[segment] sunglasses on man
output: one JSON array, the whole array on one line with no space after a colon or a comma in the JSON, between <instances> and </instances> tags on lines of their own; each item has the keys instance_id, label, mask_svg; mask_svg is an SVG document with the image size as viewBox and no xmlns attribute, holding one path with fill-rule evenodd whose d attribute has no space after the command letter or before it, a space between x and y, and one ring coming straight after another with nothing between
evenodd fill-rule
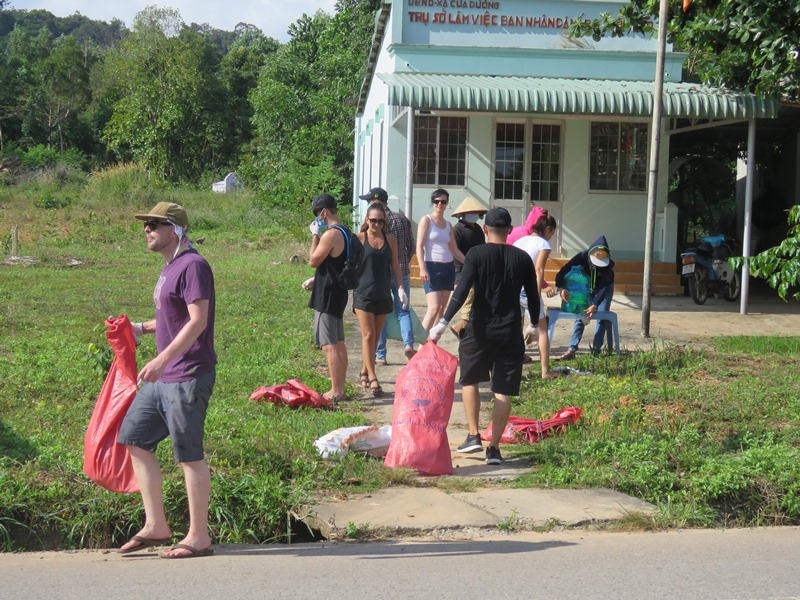
<instances>
[{"instance_id":1,"label":"sunglasses on man","mask_svg":"<svg viewBox=\"0 0 800 600\"><path fill-rule=\"evenodd\" d=\"M153 220L143 222L143 228L148 228L152 231L157 230L160 226L165 225L172 225L168 222L159 221Z\"/></svg>"}]
</instances>

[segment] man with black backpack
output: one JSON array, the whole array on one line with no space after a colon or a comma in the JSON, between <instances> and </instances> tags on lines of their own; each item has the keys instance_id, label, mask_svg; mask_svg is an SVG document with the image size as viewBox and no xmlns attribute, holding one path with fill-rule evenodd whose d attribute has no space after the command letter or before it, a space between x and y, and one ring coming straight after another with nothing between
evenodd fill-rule
<instances>
[{"instance_id":1,"label":"man with black backpack","mask_svg":"<svg viewBox=\"0 0 800 600\"><path fill-rule=\"evenodd\" d=\"M343 316L348 299L347 287L342 284L342 275L348 255L347 240L351 238L350 231L340 224L336 200L328 194L320 194L312 199L312 208L315 218L309 226L312 236L309 265L316 268L309 305L315 312L315 344L323 349L327 359L331 383L331 390L323 395L335 403L346 398L345 387L347 364L347 352L344 335Z\"/></svg>"}]
</instances>

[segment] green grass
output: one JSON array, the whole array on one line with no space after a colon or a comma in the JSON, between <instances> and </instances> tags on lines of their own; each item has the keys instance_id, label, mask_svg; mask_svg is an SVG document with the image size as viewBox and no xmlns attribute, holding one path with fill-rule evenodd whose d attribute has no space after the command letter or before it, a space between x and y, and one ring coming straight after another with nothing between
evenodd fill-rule
<instances>
[{"instance_id":1,"label":"green grass","mask_svg":"<svg viewBox=\"0 0 800 600\"><path fill-rule=\"evenodd\" d=\"M0 266L0 550L117 546L138 530L143 518L139 496L105 492L82 474L83 435L103 380L104 320L109 311L142 320L153 314L151 293L163 259L146 251L141 225L131 216L163 199L183 203L190 212L193 238L206 238L199 249L212 265L216 276L218 377L207 421L206 450L212 473L211 523L213 540L223 543L258 543L285 540L291 509L317 495L362 492L393 485L414 485L413 474L352 453L338 461L322 461L311 442L335 428L366 423L358 401L339 411L289 410L247 400L254 388L296 377L322 392L328 388L324 356L312 343L312 316L300 284L307 276L307 211L258 210L248 195L221 196L192 190L151 188L134 167L85 183L74 177L54 181L49 175L16 189L0 188L0 239L7 248L12 225L19 228L20 254L36 258L34 264ZM654 517L630 519L619 526L661 529L669 527L800 524L800 378L796 367L800 353L799 338L738 337L714 339L714 349L695 350L666 346L619 357L579 357L574 366L594 372L592 376L527 381L512 413L542 419L571 404L585 409L579 423L532 446L507 446L503 452L530 460L531 471L509 484L520 487L609 487L652 502L660 509ZM158 453L164 467L166 507L173 525L186 524L186 500L181 471L172 459L169 444L162 444ZM473 491L474 481L440 477L435 484L448 491ZM155 353L152 338L139 347L140 364ZM43 202L46 195L70 201Z\"/></svg>"},{"instance_id":2,"label":"green grass","mask_svg":"<svg viewBox=\"0 0 800 600\"><path fill-rule=\"evenodd\" d=\"M37 194L7 194L0 196L0 231L19 227L21 254L37 258L33 266L0 265L0 463L0 549L103 547L117 545L138 529L143 518L138 497L105 492L82 475L83 436L102 382L101 357L89 347L104 348L103 322L109 311L141 320L152 315L152 289L164 259L147 251L140 223L131 215L152 205L121 202L108 207L92 197L56 209L36 205ZM206 238L199 249L214 267L217 295L216 348L219 356L218 377L207 420L206 448L213 475L211 519L214 539L223 542L265 542L283 538L287 513L315 492L340 485L341 480L356 478L376 489L385 477L372 465L353 459L327 465L314 454L313 440L334 428L366 423L355 411L294 411L247 400L253 389L296 377L322 392L328 389L324 356L312 344L312 315L300 283L312 273L306 265L306 215L253 211L251 198L172 190L167 198L186 204L192 219L192 236ZM186 504L181 472L173 462L168 443L158 448L165 472L165 496L172 523L186 523ZM139 349L140 365L156 351L151 337Z\"/></svg>"},{"instance_id":3,"label":"green grass","mask_svg":"<svg viewBox=\"0 0 800 600\"><path fill-rule=\"evenodd\" d=\"M516 479L513 486L582 487L606 486L656 504L660 510L652 526L745 526L800 523L800 379L796 367L800 349L796 338L747 338L716 338L716 350L700 352L670 348L617 357L582 357L575 366L595 373L590 377L565 377L551 382L543 396L539 382L530 381L513 413L544 419L569 404L585 409L577 425L536 445L515 447L510 451L531 460L532 472Z\"/></svg>"}]
</instances>

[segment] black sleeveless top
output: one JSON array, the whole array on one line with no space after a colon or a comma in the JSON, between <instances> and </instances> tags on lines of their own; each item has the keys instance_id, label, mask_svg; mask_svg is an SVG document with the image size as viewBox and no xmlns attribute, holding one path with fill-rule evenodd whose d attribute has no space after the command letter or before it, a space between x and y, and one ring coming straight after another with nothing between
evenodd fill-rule
<instances>
[{"instance_id":1,"label":"black sleeveless top","mask_svg":"<svg viewBox=\"0 0 800 600\"><path fill-rule=\"evenodd\" d=\"M348 301L348 292L337 283L336 274L342 271L346 258L346 252L344 249L339 256L335 257L328 256L317 268L311 294L308 305L311 308L319 312L329 314L337 318L342 318Z\"/></svg>"},{"instance_id":2,"label":"black sleeveless top","mask_svg":"<svg viewBox=\"0 0 800 600\"><path fill-rule=\"evenodd\" d=\"M359 280L359 284L354 293L360 297L371 301L391 299L391 285L390 281L392 256L391 247L385 234L383 234L384 245L379 249L373 248L365 236L364 247L363 270Z\"/></svg>"}]
</instances>

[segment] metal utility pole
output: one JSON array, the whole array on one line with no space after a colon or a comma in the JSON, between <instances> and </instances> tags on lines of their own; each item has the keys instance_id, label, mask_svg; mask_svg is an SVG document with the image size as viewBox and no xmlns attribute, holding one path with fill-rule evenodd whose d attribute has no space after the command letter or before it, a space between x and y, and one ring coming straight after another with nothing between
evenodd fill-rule
<instances>
[{"instance_id":1,"label":"metal utility pole","mask_svg":"<svg viewBox=\"0 0 800 600\"><path fill-rule=\"evenodd\" d=\"M408 105L407 138L406 161L406 180L404 214L407 218L412 219L413 205L413 168L414 146L414 131L415 127L414 116L415 108Z\"/></svg>"},{"instance_id":2,"label":"metal utility pole","mask_svg":"<svg viewBox=\"0 0 800 600\"><path fill-rule=\"evenodd\" d=\"M668 0L660 0L658 30L658 43L656 59L655 86L653 100L653 113L649 162L649 171L647 203L646 239L643 275L642 321L642 336L650 337L649 331L650 325L650 309L652 290L652 273L658 176L658 166L661 137L661 124L663 104L663 93L667 22L668 16Z\"/></svg>"},{"instance_id":3,"label":"metal utility pole","mask_svg":"<svg viewBox=\"0 0 800 600\"><path fill-rule=\"evenodd\" d=\"M752 229L752 217L753 189L755 178L755 153L756 121L752 117L748 123L747 160L745 190L745 202L743 236L743 250L744 262L741 274L740 305L740 315L748 314L750 271L750 259L752 251L751 245Z\"/></svg>"}]
</instances>

